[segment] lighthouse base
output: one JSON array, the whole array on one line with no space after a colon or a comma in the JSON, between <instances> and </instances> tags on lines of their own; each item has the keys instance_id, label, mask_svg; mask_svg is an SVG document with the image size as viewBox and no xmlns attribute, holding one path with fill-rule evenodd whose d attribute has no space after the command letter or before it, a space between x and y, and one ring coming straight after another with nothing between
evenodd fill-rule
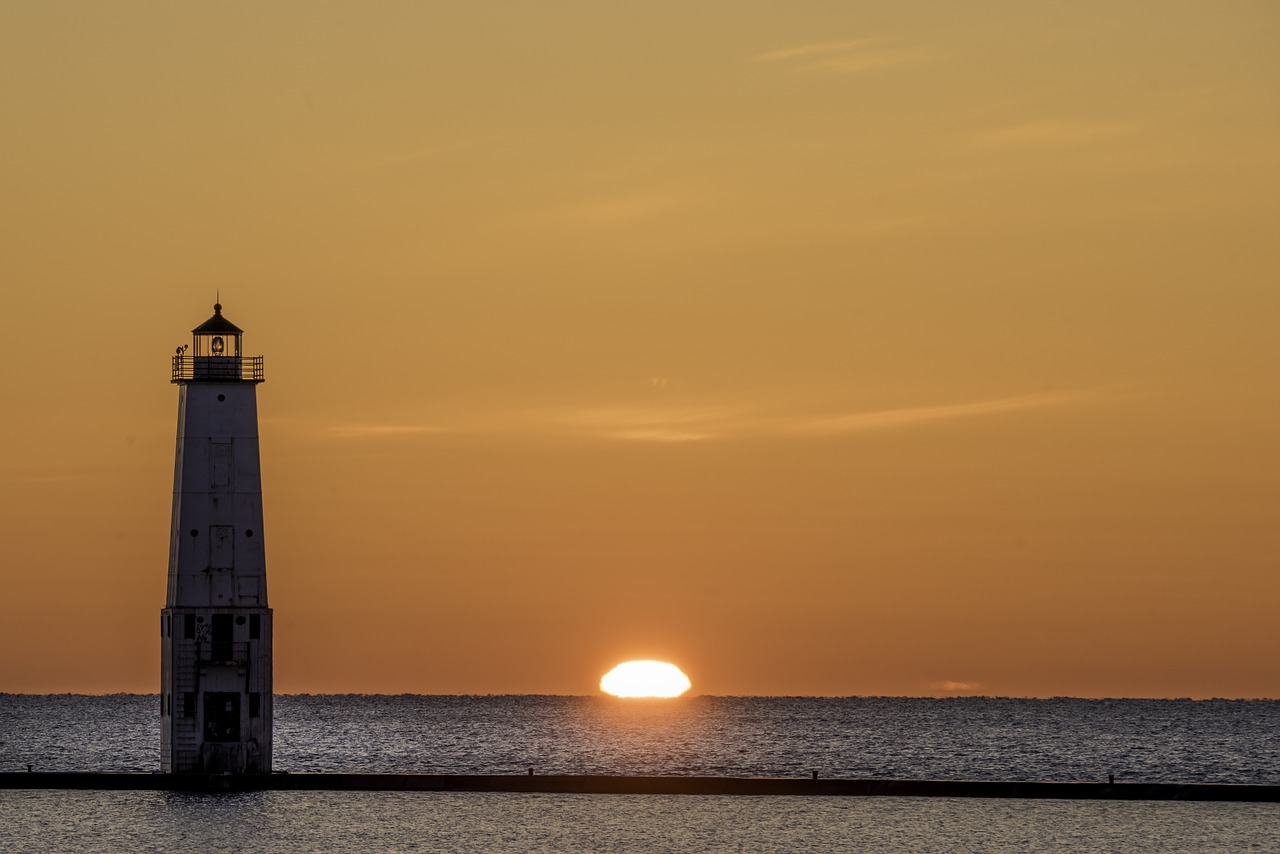
<instances>
[{"instance_id":1,"label":"lighthouse base","mask_svg":"<svg viewBox=\"0 0 1280 854\"><path fill-rule=\"evenodd\" d=\"M267 608L206 608L175 607L162 609L161 746L161 771L173 773L238 774L270 773L272 727L271 610Z\"/></svg>"}]
</instances>

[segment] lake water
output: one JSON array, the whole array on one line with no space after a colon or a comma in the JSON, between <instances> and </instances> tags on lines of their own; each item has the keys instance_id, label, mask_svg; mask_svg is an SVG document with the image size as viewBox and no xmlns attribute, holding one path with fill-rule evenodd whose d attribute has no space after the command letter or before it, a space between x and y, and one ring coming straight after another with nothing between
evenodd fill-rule
<instances>
[{"instance_id":1,"label":"lake water","mask_svg":"<svg viewBox=\"0 0 1280 854\"><path fill-rule=\"evenodd\" d=\"M484 773L537 773L798 776L954 779L1099 780L1162 782L1280 783L1280 701L1214 701L692 697L671 701L623 701L604 697L470 696L278 696L274 756L277 770ZM203 850L588 851L784 851L837 848L853 851L1280 851L1280 805L1256 804L865 798L282 792L218 795L129 792L0 791L0 851ZM0 770L152 770L158 767L158 699L153 696L0 695Z\"/></svg>"}]
</instances>

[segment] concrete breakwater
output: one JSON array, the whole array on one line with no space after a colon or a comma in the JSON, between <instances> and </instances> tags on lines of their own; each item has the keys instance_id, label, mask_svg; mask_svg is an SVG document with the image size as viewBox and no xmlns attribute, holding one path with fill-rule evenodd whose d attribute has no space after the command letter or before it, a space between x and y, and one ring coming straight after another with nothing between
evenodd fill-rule
<instances>
[{"instance_id":1,"label":"concrete breakwater","mask_svg":"<svg viewBox=\"0 0 1280 854\"><path fill-rule=\"evenodd\" d=\"M386 791L605 794L675 794L761 796L915 797L1220 801L1280 802L1280 785L1247 784L1062 782L709 777L576 775L478 775L342 773L279 773L259 775L138 773L134 772L0 772L0 789L125 790L220 792L275 791Z\"/></svg>"}]
</instances>

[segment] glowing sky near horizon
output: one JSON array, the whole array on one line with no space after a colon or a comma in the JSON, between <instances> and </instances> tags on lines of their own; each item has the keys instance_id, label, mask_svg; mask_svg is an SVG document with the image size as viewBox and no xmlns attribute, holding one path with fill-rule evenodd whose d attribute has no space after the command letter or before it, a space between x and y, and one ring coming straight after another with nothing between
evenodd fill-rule
<instances>
[{"instance_id":1,"label":"glowing sky near horizon","mask_svg":"<svg viewBox=\"0 0 1280 854\"><path fill-rule=\"evenodd\" d=\"M0 239L7 323L0 337L0 521L7 612L0 624L0 691L157 691L177 393L168 383L168 357L220 300L267 371L259 391L270 596L276 612L276 687L283 692L594 693L599 674L624 659L680 660L707 694L1277 696L1280 527L1280 321L1279 7L1269 3L790 2L417 4L408 2L176 4L142 0L127 4L8 2L0 10Z\"/></svg>"}]
</instances>

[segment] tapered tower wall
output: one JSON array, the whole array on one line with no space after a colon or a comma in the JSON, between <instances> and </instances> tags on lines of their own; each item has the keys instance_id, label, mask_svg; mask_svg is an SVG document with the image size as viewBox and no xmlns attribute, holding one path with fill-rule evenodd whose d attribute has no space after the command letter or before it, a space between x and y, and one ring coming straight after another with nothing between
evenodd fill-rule
<instances>
[{"instance_id":1,"label":"tapered tower wall","mask_svg":"<svg viewBox=\"0 0 1280 854\"><path fill-rule=\"evenodd\" d=\"M174 364L174 379L180 390L166 606L161 613L161 770L178 773L266 773L272 770L272 610L268 607L256 395L261 376L260 359L252 376L244 380L239 357L187 357L180 353ZM215 318L234 331L237 355L240 331L223 320L218 306Z\"/></svg>"}]
</instances>

